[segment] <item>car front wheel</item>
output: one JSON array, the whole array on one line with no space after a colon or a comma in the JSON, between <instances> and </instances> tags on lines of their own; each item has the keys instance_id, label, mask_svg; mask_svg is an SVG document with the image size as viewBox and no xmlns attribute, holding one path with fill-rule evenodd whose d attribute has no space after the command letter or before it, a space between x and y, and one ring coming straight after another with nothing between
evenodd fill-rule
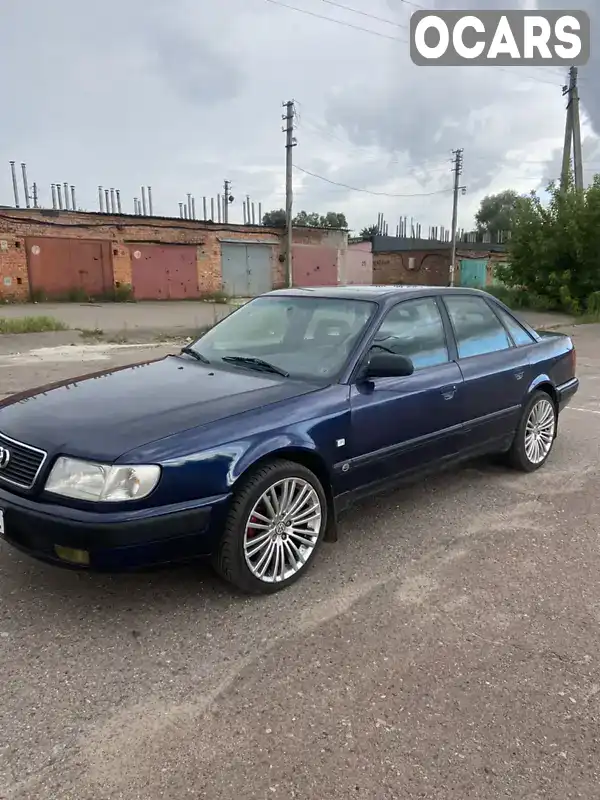
<instances>
[{"instance_id":1,"label":"car front wheel","mask_svg":"<svg viewBox=\"0 0 600 800\"><path fill-rule=\"evenodd\" d=\"M529 400L524 410L513 444L509 453L509 459L513 467L526 472L532 472L543 466L549 456L555 440L557 427L557 410L554 401L545 391L535 391Z\"/></svg>"},{"instance_id":2,"label":"car front wheel","mask_svg":"<svg viewBox=\"0 0 600 800\"><path fill-rule=\"evenodd\" d=\"M327 521L327 503L324 491L317 477L307 468L294 462L279 460L259 468L249 476L235 493L214 563L217 573L244 592L255 594L269 594L287 587L303 575L322 540Z\"/></svg>"}]
</instances>

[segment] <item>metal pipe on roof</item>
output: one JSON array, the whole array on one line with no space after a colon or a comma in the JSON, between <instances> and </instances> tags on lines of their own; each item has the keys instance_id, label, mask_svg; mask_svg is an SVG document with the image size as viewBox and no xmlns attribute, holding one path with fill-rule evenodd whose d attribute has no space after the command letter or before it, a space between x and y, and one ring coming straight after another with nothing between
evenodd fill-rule
<instances>
[{"instance_id":1,"label":"metal pipe on roof","mask_svg":"<svg viewBox=\"0 0 600 800\"><path fill-rule=\"evenodd\" d=\"M11 170L14 196L15 208L20 208L19 196L18 189L17 179L15 165L15 161L10 161Z\"/></svg>"},{"instance_id":2,"label":"metal pipe on roof","mask_svg":"<svg viewBox=\"0 0 600 800\"><path fill-rule=\"evenodd\" d=\"M71 184L70 188L71 194L71 201L72 209L73 211L77 211L76 199L75 186Z\"/></svg>"},{"instance_id":3,"label":"metal pipe on roof","mask_svg":"<svg viewBox=\"0 0 600 800\"><path fill-rule=\"evenodd\" d=\"M69 186L68 182L64 182L63 184L64 192L64 202L65 210L71 210L70 206L69 193Z\"/></svg>"},{"instance_id":4,"label":"metal pipe on roof","mask_svg":"<svg viewBox=\"0 0 600 800\"><path fill-rule=\"evenodd\" d=\"M23 181L25 196L26 207L31 208L30 201L29 185L28 182L26 168L26 164L22 163L21 165Z\"/></svg>"},{"instance_id":5,"label":"metal pipe on roof","mask_svg":"<svg viewBox=\"0 0 600 800\"><path fill-rule=\"evenodd\" d=\"M116 195L117 211L120 216L122 213L122 208L121 201L120 190L116 189Z\"/></svg>"},{"instance_id":6,"label":"metal pipe on roof","mask_svg":"<svg viewBox=\"0 0 600 800\"><path fill-rule=\"evenodd\" d=\"M222 199L220 194L218 194L217 197L217 219L218 223L222 223Z\"/></svg>"},{"instance_id":7,"label":"metal pipe on roof","mask_svg":"<svg viewBox=\"0 0 600 800\"><path fill-rule=\"evenodd\" d=\"M243 206L243 224L246 225L247 223L247 214L246 205L244 201Z\"/></svg>"},{"instance_id":8,"label":"metal pipe on roof","mask_svg":"<svg viewBox=\"0 0 600 800\"><path fill-rule=\"evenodd\" d=\"M148 185L147 189L148 193L148 206L149 216L153 217L153 204L152 191L152 187Z\"/></svg>"},{"instance_id":9,"label":"metal pipe on roof","mask_svg":"<svg viewBox=\"0 0 600 800\"><path fill-rule=\"evenodd\" d=\"M258 207L258 224L261 225L263 224L262 207L262 203L259 202Z\"/></svg>"},{"instance_id":10,"label":"metal pipe on roof","mask_svg":"<svg viewBox=\"0 0 600 800\"><path fill-rule=\"evenodd\" d=\"M202 201L203 199L203 220L206 221L207 219L207 201L206 196L203 196Z\"/></svg>"},{"instance_id":11,"label":"metal pipe on roof","mask_svg":"<svg viewBox=\"0 0 600 800\"><path fill-rule=\"evenodd\" d=\"M255 225L256 223L255 210L255 204L253 201L251 205L252 211L252 218L251 216L252 221L252 225Z\"/></svg>"},{"instance_id":12,"label":"metal pipe on roof","mask_svg":"<svg viewBox=\"0 0 600 800\"><path fill-rule=\"evenodd\" d=\"M103 187L102 186L98 186L98 193L99 207L100 213L104 213L103 189Z\"/></svg>"},{"instance_id":13,"label":"metal pipe on roof","mask_svg":"<svg viewBox=\"0 0 600 800\"><path fill-rule=\"evenodd\" d=\"M38 189L37 184L38 183L34 182L32 187L34 208L38 208L39 207L38 202Z\"/></svg>"},{"instance_id":14,"label":"metal pipe on roof","mask_svg":"<svg viewBox=\"0 0 600 800\"><path fill-rule=\"evenodd\" d=\"M183 218L183 206L184 204L180 202L179 205L180 218Z\"/></svg>"},{"instance_id":15,"label":"metal pipe on roof","mask_svg":"<svg viewBox=\"0 0 600 800\"><path fill-rule=\"evenodd\" d=\"M143 216L147 216L146 190L144 186L141 187L142 206L142 210Z\"/></svg>"},{"instance_id":16,"label":"metal pipe on roof","mask_svg":"<svg viewBox=\"0 0 600 800\"><path fill-rule=\"evenodd\" d=\"M196 220L196 211L195 198L196 197L192 196L192 219Z\"/></svg>"},{"instance_id":17,"label":"metal pipe on roof","mask_svg":"<svg viewBox=\"0 0 600 800\"><path fill-rule=\"evenodd\" d=\"M57 183L56 186L58 201L59 210L63 210L62 188L60 183Z\"/></svg>"},{"instance_id":18,"label":"metal pipe on roof","mask_svg":"<svg viewBox=\"0 0 600 800\"><path fill-rule=\"evenodd\" d=\"M214 223L215 217L214 198L212 197L211 196L210 201L211 214L210 221Z\"/></svg>"},{"instance_id":19,"label":"metal pipe on roof","mask_svg":"<svg viewBox=\"0 0 600 800\"><path fill-rule=\"evenodd\" d=\"M108 215L110 212L110 204L109 193L109 189L105 189L104 191L105 199L105 210Z\"/></svg>"},{"instance_id":20,"label":"metal pipe on roof","mask_svg":"<svg viewBox=\"0 0 600 800\"><path fill-rule=\"evenodd\" d=\"M51 188L52 206L54 210L56 210L58 205L57 202L56 184L51 184Z\"/></svg>"}]
</instances>

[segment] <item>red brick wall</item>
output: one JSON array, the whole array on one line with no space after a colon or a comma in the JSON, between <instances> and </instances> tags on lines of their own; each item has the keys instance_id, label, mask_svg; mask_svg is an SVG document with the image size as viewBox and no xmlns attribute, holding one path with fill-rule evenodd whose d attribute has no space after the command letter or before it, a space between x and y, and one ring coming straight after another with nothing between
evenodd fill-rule
<instances>
[{"instance_id":1,"label":"red brick wall","mask_svg":"<svg viewBox=\"0 0 600 800\"><path fill-rule=\"evenodd\" d=\"M44 212L32 209L0 209L0 240L7 243L3 250L0 244L0 299L27 301L30 297L30 291L24 238L45 236L90 239L109 239L112 243L114 279L116 285L131 285L131 257L128 245L134 243L176 243L195 244L197 248L198 283L201 294L208 295L221 291L221 239L258 240L273 244L273 284L276 289L285 285L285 263L278 258L284 251L284 237L281 229L258 226L229 225L172 219L128 217L102 214L67 212ZM347 233L340 231L301 228L294 230L294 244L333 247L341 254L347 246Z\"/></svg>"},{"instance_id":2,"label":"red brick wall","mask_svg":"<svg viewBox=\"0 0 600 800\"><path fill-rule=\"evenodd\" d=\"M443 250L413 251L401 251L373 254L373 283L385 285L394 284L421 285L447 285L449 281L450 252L447 248Z\"/></svg>"}]
</instances>

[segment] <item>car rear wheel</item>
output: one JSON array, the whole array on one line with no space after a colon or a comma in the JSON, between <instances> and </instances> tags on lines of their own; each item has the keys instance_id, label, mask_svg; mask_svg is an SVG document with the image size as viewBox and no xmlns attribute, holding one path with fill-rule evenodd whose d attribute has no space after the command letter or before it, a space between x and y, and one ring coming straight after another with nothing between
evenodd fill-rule
<instances>
[{"instance_id":1,"label":"car rear wheel","mask_svg":"<svg viewBox=\"0 0 600 800\"><path fill-rule=\"evenodd\" d=\"M511 448L508 454L510 463L514 468L527 472L532 472L543 466L550 454L555 440L557 428L557 409L553 399L544 391L535 391L530 399L525 408Z\"/></svg>"},{"instance_id":2,"label":"car rear wheel","mask_svg":"<svg viewBox=\"0 0 600 800\"><path fill-rule=\"evenodd\" d=\"M323 537L327 522L327 503L324 491L317 477L307 468L294 462L279 460L259 468L249 476L235 493L219 547L214 559L214 566L222 577L246 593L259 594L270 594L287 587L300 578L311 563Z\"/></svg>"}]
</instances>

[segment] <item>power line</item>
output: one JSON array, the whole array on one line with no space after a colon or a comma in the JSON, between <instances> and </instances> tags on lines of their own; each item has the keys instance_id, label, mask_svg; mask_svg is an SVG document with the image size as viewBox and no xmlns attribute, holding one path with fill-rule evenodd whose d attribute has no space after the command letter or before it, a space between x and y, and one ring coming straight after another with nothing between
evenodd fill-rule
<instances>
[{"instance_id":1,"label":"power line","mask_svg":"<svg viewBox=\"0 0 600 800\"><path fill-rule=\"evenodd\" d=\"M266 0L266 2L313 17L346 27L361 32L369 34L392 41L396 41L404 44L408 44L408 40L404 39L340 20L305 9L290 5L279 0ZM558 73L556 81L545 80L532 75L521 75L523 79L556 86L559 78ZM359 12L355 9L343 6L337 3L334 4L332 0L326 1L357 13L366 14L366 12ZM511 68L502 67L491 65L498 70L512 74ZM380 18L372 17L388 23L391 21ZM392 23L391 24L396 25L399 23Z\"/></svg>"},{"instance_id":2,"label":"power line","mask_svg":"<svg viewBox=\"0 0 600 800\"><path fill-rule=\"evenodd\" d=\"M399 28L408 30L408 26L370 13L347 6L334 0L322 0L320 1L334 7L372 19L383 23L392 25Z\"/></svg>"},{"instance_id":3,"label":"power line","mask_svg":"<svg viewBox=\"0 0 600 800\"><path fill-rule=\"evenodd\" d=\"M401 194L372 191L367 189L354 187L346 184L334 181L305 169L295 164L293 169L333 185L348 189L349 190L364 193L371 195L382 196L394 198L399 198L422 197L448 193L453 191L452 188L423 193Z\"/></svg>"},{"instance_id":4,"label":"power line","mask_svg":"<svg viewBox=\"0 0 600 800\"><path fill-rule=\"evenodd\" d=\"M289 5L278 0L267 0L265 1L281 7L334 23L359 31L365 32L383 38L408 44L407 40L379 32L346 22L339 20L304 9Z\"/></svg>"}]
</instances>

